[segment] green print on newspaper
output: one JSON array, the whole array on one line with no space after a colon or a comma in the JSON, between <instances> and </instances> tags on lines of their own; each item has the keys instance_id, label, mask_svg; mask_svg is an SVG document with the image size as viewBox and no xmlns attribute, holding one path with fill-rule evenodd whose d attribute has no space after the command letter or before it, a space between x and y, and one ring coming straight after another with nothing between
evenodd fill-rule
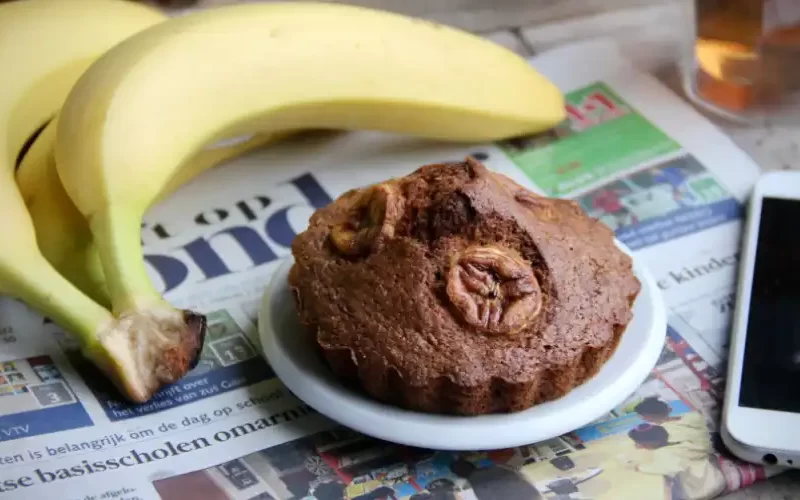
<instances>
[{"instance_id":1,"label":"green print on newspaper","mask_svg":"<svg viewBox=\"0 0 800 500\"><path fill-rule=\"evenodd\" d=\"M501 142L499 146L526 175L549 196L560 197L590 185L619 172L680 149L680 145L656 127L625 102L604 83L597 83L566 94L567 120L553 129L541 134Z\"/></svg>"}]
</instances>

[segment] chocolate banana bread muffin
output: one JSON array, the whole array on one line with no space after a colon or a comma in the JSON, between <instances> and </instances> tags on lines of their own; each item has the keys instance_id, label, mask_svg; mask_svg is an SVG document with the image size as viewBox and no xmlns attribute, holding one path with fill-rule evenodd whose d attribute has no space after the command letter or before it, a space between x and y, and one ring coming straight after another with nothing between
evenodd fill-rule
<instances>
[{"instance_id":1,"label":"chocolate banana bread muffin","mask_svg":"<svg viewBox=\"0 0 800 500\"><path fill-rule=\"evenodd\" d=\"M632 315L632 304L641 289L629 257L615 246L611 229L585 214L575 202L539 196L470 158L462 163L426 165L407 176L348 192L312 216L308 228L296 238L291 249L296 260L288 278L295 295L299 319L308 329L335 376L360 388L377 400L423 412L469 415L518 411L564 395L596 373L614 351Z\"/></svg>"}]
</instances>

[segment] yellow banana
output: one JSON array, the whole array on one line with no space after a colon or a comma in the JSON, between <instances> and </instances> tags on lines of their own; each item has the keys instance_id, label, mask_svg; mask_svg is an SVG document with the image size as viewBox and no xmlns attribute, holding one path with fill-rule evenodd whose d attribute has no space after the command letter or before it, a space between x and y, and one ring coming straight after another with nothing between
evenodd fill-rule
<instances>
[{"instance_id":1,"label":"yellow banana","mask_svg":"<svg viewBox=\"0 0 800 500\"><path fill-rule=\"evenodd\" d=\"M100 262L92 250L91 235L82 217L62 188L55 167L52 153L55 137L55 129L52 121L38 136L21 159L16 175L16 181L34 226L36 240L42 254L58 272L84 293L104 307L108 307L109 301L105 290Z\"/></svg>"},{"instance_id":2,"label":"yellow banana","mask_svg":"<svg viewBox=\"0 0 800 500\"><path fill-rule=\"evenodd\" d=\"M205 327L204 318L189 316L195 326L191 336L180 337L163 335L157 340L140 341L140 335L129 328L130 321L124 317L117 318L77 289L51 266L38 249L32 221L14 181L15 162L28 138L58 111L71 88L90 64L109 49L136 32L164 21L167 17L153 8L122 0L26 0L0 5L0 67L10 68L0 81L0 225L7 235L0 247L0 292L20 298L50 317L78 339L84 354L103 370L125 395L135 401L147 400L162 384L174 381L193 366L200 351Z\"/></svg>"},{"instance_id":3,"label":"yellow banana","mask_svg":"<svg viewBox=\"0 0 800 500\"><path fill-rule=\"evenodd\" d=\"M57 118L43 129L22 158L17 170L16 181L31 217L35 228L37 241L43 255L58 271L78 288L98 303L109 308L111 304L106 287L101 264L86 221L63 189L56 169L54 152ZM256 135L249 139L222 147L215 147L202 150L174 176L157 197L156 201L163 199L187 182L207 169L278 139L280 134L268 135Z\"/></svg>"},{"instance_id":4,"label":"yellow banana","mask_svg":"<svg viewBox=\"0 0 800 500\"><path fill-rule=\"evenodd\" d=\"M237 134L314 128L385 131L441 140L483 142L537 132L554 126L564 118L563 94L515 53L471 34L430 22L360 7L323 3L290 2L244 4L217 8L178 17L131 37L98 60L71 92L60 116L56 144L56 166L65 189L88 222L100 256L114 312L130 318L136 327L170 331L181 328L182 316L155 291L143 264L139 233L142 215L191 155L209 142Z\"/></svg>"}]
</instances>

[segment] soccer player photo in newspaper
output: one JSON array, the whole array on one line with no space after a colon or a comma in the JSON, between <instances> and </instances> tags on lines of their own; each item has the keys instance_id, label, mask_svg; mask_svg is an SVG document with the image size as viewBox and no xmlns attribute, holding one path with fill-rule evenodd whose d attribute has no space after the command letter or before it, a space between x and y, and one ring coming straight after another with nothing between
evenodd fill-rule
<instances>
[{"instance_id":1,"label":"soccer player photo in newspaper","mask_svg":"<svg viewBox=\"0 0 800 500\"><path fill-rule=\"evenodd\" d=\"M625 102L606 83L597 83L567 94L568 119L560 126L535 136L504 141L499 147L549 196L574 196L588 214L604 222L616 232L617 237L631 249L636 250L739 218L741 210L740 204L714 177L705 167ZM644 164L652 165L631 174L623 174L632 167ZM587 191L587 187L604 180L605 184Z\"/></svg>"}]
</instances>

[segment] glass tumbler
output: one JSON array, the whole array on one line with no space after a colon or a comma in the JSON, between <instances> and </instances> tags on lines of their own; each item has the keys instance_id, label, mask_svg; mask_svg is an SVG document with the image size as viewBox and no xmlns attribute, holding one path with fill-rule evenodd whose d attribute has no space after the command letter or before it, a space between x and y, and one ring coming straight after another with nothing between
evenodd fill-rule
<instances>
[{"instance_id":1,"label":"glass tumbler","mask_svg":"<svg viewBox=\"0 0 800 500\"><path fill-rule=\"evenodd\" d=\"M690 43L686 45L683 68L684 89L691 100L708 111L734 121L800 124L800 0L692 0Z\"/></svg>"}]
</instances>

